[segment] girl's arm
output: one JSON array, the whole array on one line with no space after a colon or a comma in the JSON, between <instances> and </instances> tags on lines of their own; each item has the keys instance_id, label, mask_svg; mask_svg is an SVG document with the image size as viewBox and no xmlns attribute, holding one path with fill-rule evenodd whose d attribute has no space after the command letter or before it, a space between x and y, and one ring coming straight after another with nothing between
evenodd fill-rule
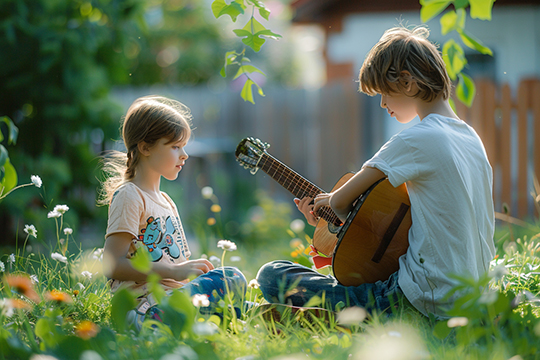
<instances>
[{"instance_id":1,"label":"girl's arm","mask_svg":"<svg viewBox=\"0 0 540 360\"><path fill-rule=\"evenodd\" d=\"M332 209L341 220L345 221L349 213L352 209L353 202L362 194L366 191L377 181L387 176L381 171L375 168L369 167L365 167L348 180L347 182L338 189L330 193L326 193L317 195L314 200L315 202L313 211L316 213L321 206L331 206Z\"/></svg>"},{"instance_id":2,"label":"girl's arm","mask_svg":"<svg viewBox=\"0 0 540 360\"><path fill-rule=\"evenodd\" d=\"M130 260L126 258L128 252L133 238L132 234L125 233L116 233L109 236L105 241L103 262L104 266L104 274L109 278L124 281L145 281L148 275L140 272L133 267ZM187 279L191 275L199 276L215 268L207 259L198 259L196 260L189 260L179 264L172 264L160 262L156 263L152 263L152 271L164 278L168 278L180 281Z\"/></svg>"}]
</instances>

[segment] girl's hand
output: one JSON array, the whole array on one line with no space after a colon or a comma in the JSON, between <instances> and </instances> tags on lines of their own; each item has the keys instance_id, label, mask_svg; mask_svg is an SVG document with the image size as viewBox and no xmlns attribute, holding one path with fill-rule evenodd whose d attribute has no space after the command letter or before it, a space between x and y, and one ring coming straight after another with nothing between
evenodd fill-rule
<instances>
[{"instance_id":1,"label":"girl's hand","mask_svg":"<svg viewBox=\"0 0 540 360\"><path fill-rule=\"evenodd\" d=\"M171 278L179 281L184 280L188 278L192 275L199 276L204 274L215 268L212 263L206 259L197 259L195 260L188 260L182 263L178 264L171 264Z\"/></svg>"},{"instance_id":2,"label":"girl's hand","mask_svg":"<svg viewBox=\"0 0 540 360\"><path fill-rule=\"evenodd\" d=\"M312 226L316 226L316 225L318 221L318 217L315 216L313 211L314 205L312 204L313 198L309 197L303 197L305 198L301 199L296 198L293 200L297 206L300 212L302 212L306 218L307 222Z\"/></svg>"}]
</instances>

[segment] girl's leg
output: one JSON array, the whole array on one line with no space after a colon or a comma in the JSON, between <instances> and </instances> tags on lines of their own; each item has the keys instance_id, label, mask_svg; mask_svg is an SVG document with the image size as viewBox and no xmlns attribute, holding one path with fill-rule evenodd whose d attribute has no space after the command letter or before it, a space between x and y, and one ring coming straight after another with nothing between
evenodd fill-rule
<instances>
[{"instance_id":1,"label":"girl's leg","mask_svg":"<svg viewBox=\"0 0 540 360\"><path fill-rule=\"evenodd\" d=\"M213 313L220 299L226 298L227 294L223 271L223 268L218 268L196 278L178 290L190 296L197 294L204 294L208 295L211 305L207 308L201 308L201 312ZM162 322L161 316L162 311L151 296L143 300L141 304L135 309L128 312L127 317L128 326L133 326L140 332L144 319L152 319ZM240 316L240 312L245 296L247 285L245 277L239 269L232 267L225 267L225 272L227 283L237 315Z\"/></svg>"},{"instance_id":2,"label":"girl's leg","mask_svg":"<svg viewBox=\"0 0 540 360\"><path fill-rule=\"evenodd\" d=\"M314 296L324 297L326 304L330 304L333 310L340 302L344 306L357 306L364 307L369 311L376 310L385 310L397 303L403 295L397 281L397 272L391 275L389 279L372 284L363 284L357 287L341 285L333 276L323 275L307 267L287 261L274 261L264 265L258 272L257 279L261 290L266 300L272 303L290 304L296 306L303 306L308 300Z\"/></svg>"},{"instance_id":3,"label":"girl's leg","mask_svg":"<svg viewBox=\"0 0 540 360\"><path fill-rule=\"evenodd\" d=\"M211 313L213 312L219 300L224 299L228 302L227 286L233 300L234 307L240 309L245 298L247 283L245 277L241 271L234 267L222 267L210 271L194 279L180 289L190 296L197 294L204 294L208 296L211 305L207 309L201 308L201 311ZM226 275L224 278L224 270ZM227 280L227 285L225 283Z\"/></svg>"}]
</instances>

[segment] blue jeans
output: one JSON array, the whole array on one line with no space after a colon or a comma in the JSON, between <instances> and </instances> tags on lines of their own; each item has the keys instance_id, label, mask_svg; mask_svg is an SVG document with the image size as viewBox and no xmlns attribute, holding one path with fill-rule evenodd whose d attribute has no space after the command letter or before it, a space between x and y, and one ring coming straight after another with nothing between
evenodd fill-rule
<instances>
[{"instance_id":1,"label":"blue jeans","mask_svg":"<svg viewBox=\"0 0 540 360\"><path fill-rule=\"evenodd\" d=\"M199 276L177 290L179 290L189 296L197 294L204 294L208 296L210 306L200 308L201 313L209 314L214 313L219 301L225 297L227 293L227 287L232 295L234 308L238 317L240 316L244 303L247 285L245 277L241 271L234 267L225 267L225 276L224 278L223 267L214 269L205 274ZM127 317L128 325L134 326L139 332L145 319L152 319L162 322L161 317L162 311L156 303L145 298L137 308L128 312ZM173 290L169 290L169 295ZM225 284L227 280L227 286Z\"/></svg>"},{"instance_id":2,"label":"blue jeans","mask_svg":"<svg viewBox=\"0 0 540 360\"><path fill-rule=\"evenodd\" d=\"M402 291L398 284L398 272L393 273L388 280L356 286L343 286L333 276L321 274L307 267L284 260L278 260L263 265L256 276L265 300L272 303L282 303L297 306L304 306L309 299L316 295L322 298L324 296L325 302L324 306L330 306L335 310L338 303L345 307L354 306L362 307L371 312L375 310L383 311L398 304L404 296Z\"/></svg>"}]
</instances>

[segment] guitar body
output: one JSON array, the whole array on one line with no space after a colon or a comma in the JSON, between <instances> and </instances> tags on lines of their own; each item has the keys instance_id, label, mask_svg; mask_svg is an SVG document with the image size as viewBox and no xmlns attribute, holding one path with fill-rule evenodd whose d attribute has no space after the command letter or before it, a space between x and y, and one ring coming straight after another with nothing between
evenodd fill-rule
<instances>
[{"instance_id":1,"label":"guitar body","mask_svg":"<svg viewBox=\"0 0 540 360\"><path fill-rule=\"evenodd\" d=\"M399 268L399 257L408 250L408 233L411 223L410 202L405 184L395 189L386 178L375 184L357 199L344 225L329 206L319 208L317 215L321 217L317 224L313 238L313 246L321 253L332 258L333 274L342 285L353 286L385 280ZM254 175L260 168L262 170L298 198L314 197L324 191L267 153L266 150L270 145L254 138L246 138L239 143L235 153L237 160ZM332 190L339 188L355 174L349 172L339 180Z\"/></svg>"},{"instance_id":2,"label":"guitar body","mask_svg":"<svg viewBox=\"0 0 540 360\"><path fill-rule=\"evenodd\" d=\"M356 205L338 234L338 239L333 255L332 263L334 275L341 284L348 286L356 286L388 279L390 275L399 269L399 257L406 253L409 245L408 240L408 232L412 223L411 219L410 204L405 184L394 188L386 178L377 183L358 199Z\"/></svg>"}]
</instances>

